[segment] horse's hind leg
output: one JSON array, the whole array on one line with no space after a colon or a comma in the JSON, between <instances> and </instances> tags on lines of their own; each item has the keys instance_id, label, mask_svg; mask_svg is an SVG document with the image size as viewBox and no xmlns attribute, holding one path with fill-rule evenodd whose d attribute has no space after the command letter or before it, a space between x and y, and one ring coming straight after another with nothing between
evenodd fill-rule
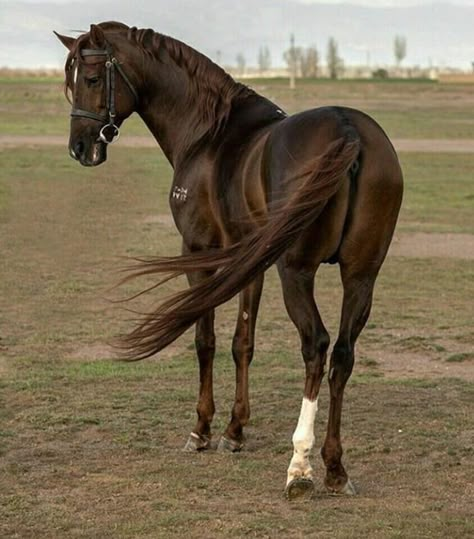
<instances>
[{"instance_id":1,"label":"horse's hind leg","mask_svg":"<svg viewBox=\"0 0 474 539\"><path fill-rule=\"evenodd\" d=\"M197 451L209 449L211 446L211 424L215 411L215 407L213 395L213 363L215 352L214 315L214 309L205 314L202 318L197 321L195 333L195 344L199 365L199 396L196 410L198 417L196 425L189 437L184 449L187 451ZM197 272L187 276L191 286L209 275L209 274Z\"/></svg>"},{"instance_id":2,"label":"horse's hind leg","mask_svg":"<svg viewBox=\"0 0 474 539\"><path fill-rule=\"evenodd\" d=\"M325 483L328 490L335 493L348 494L355 494L355 490L341 462L341 458L343 453L340 436L342 406L344 389L353 369L355 343L369 316L372 300L373 290L378 268L372 268L366 271L355 271L353 267L341 265L341 273L344 290L343 303L339 335L331 355L329 374L330 401L327 434L321 452L327 471Z\"/></svg>"},{"instance_id":3,"label":"horse's hind leg","mask_svg":"<svg viewBox=\"0 0 474 539\"><path fill-rule=\"evenodd\" d=\"M247 287L240 293L238 317L232 345L232 352L236 370L236 385L235 400L232 411L231 419L219 443L218 450L235 452L240 450L243 446L243 428L248 422L250 415L248 384L248 373L254 350L255 327L264 278L261 274Z\"/></svg>"},{"instance_id":4,"label":"horse's hind leg","mask_svg":"<svg viewBox=\"0 0 474 539\"><path fill-rule=\"evenodd\" d=\"M311 495L314 489L313 472L309 459L310 453L314 444L314 423L317 410L318 396L321 383L323 377L327 351L329 344L329 336L324 326L316 306L313 295L315 270L307 272L298 267L290 267L283 258L278 264L286 308L300 335L301 343L306 375L302 405L297 427L292 438L294 449L293 455L288 470L286 490L286 494L289 499Z\"/></svg>"},{"instance_id":5,"label":"horse's hind leg","mask_svg":"<svg viewBox=\"0 0 474 539\"><path fill-rule=\"evenodd\" d=\"M327 433L321 452L327 471L325 481L326 486L331 492L353 494L354 489L341 462L342 450L340 434L342 406L344 390L353 368L355 343L369 316L376 277L384 260L389 247L395 226L401 202L403 181L399 165L392 147L387 142L384 135L372 126L361 124L361 128L367 129L372 142L367 141L356 182L357 187L353 194L349 221L339 251L339 262L344 293L339 334L332 351L328 378L330 393L330 400Z\"/></svg>"}]
</instances>

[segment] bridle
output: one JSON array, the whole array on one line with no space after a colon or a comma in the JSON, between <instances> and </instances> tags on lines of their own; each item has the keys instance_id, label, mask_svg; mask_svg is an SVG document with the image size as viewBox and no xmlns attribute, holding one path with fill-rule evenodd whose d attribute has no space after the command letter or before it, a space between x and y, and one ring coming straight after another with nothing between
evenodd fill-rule
<instances>
[{"instance_id":1,"label":"bridle","mask_svg":"<svg viewBox=\"0 0 474 539\"><path fill-rule=\"evenodd\" d=\"M138 104L138 94L119 63L115 57L112 49L108 43L105 49L83 49L80 53L83 57L102 56L106 57L105 68L106 66L106 105L107 113L103 115L81 109L73 108L71 112L71 117L87 118L104 123L99 133L99 140L107 144L111 144L119 139L120 134L120 130L115 124L116 111L115 100L115 91L116 71L119 73L133 95L136 104Z\"/></svg>"}]
</instances>

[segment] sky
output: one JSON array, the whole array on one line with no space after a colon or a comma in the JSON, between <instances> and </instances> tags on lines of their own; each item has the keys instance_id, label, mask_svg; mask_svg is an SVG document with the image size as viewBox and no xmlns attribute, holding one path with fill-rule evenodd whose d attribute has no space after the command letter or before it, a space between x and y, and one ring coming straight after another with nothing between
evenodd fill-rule
<instances>
[{"instance_id":1,"label":"sky","mask_svg":"<svg viewBox=\"0 0 474 539\"><path fill-rule=\"evenodd\" d=\"M390 7L413 6L431 5L437 2L433 0L298 0L302 3L315 4L349 4L365 6L380 7ZM474 6L474 0L448 0L448 3L459 5ZM66 1L68 0L61 0Z\"/></svg>"},{"instance_id":2,"label":"sky","mask_svg":"<svg viewBox=\"0 0 474 539\"><path fill-rule=\"evenodd\" d=\"M396 7L398 6L429 5L437 2L435 0L298 0L302 3L323 4L347 4L371 6L377 7L378 6L392 6ZM451 0L447 3L462 5L474 6L474 0ZM51 0L52 3L58 3L65 4L72 3L73 0ZM45 0L22 0L26 3L43 3ZM17 0L6 0L6 3L13 3Z\"/></svg>"},{"instance_id":3,"label":"sky","mask_svg":"<svg viewBox=\"0 0 474 539\"><path fill-rule=\"evenodd\" d=\"M313 4L347 4L377 7L386 7L415 6L430 5L438 2L435 0L296 0L302 3ZM458 5L470 6L474 6L474 0L447 0L447 3ZM50 0L51 3L64 4L70 4L74 2L74 0ZM25 3L44 3L44 0L21 0ZM17 0L4 0L6 4L10 3L12 4L17 2Z\"/></svg>"},{"instance_id":4,"label":"sky","mask_svg":"<svg viewBox=\"0 0 474 539\"><path fill-rule=\"evenodd\" d=\"M0 67L60 67L64 61L64 50L51 34L53 29L66 34L73 29L87 29L90 22L115 19L141 27L148 26L184 41L215 60L221 59L224 65L234 65L237 54L244 53L248 65L255 65L259 47L266 44L271 48L273 66L284 66L283 54L287 47L290 34L295 33L298 46L317 46L323 64L328 38L334 36L339 43L341 55L348 65L362 64L369 59L371 67L384 67L393 64L393 38L399 34L406 36L408 44L406 65L453 67L469 70L474 57L474 0L298 0L176 0L102 0L0 0ZM295 9L295 2L299 2L303 9ZM307 12L311 5L319 7Z\"/></svg>"}]
</instances>

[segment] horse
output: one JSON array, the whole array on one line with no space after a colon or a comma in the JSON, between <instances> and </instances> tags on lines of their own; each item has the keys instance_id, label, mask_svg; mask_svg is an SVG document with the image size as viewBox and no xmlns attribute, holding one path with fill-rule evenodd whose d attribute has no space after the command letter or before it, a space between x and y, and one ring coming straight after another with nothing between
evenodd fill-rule
<instances>
[{"instance_id":1,"label":"horse","mask_svg":"<svg viewBox=\"0 0 474 539\"><path fill-rule=\"evenodd\" d=\"M403 176L395 150L382 128L364 112L338 105L316 108L289 116L277 105L236 80L202 54L182 42L149 29L139 29L116 22L102 22L76 38L56 34L69 51L65 66L65 92L72 104L69 145L69 154L83 166L97 166L107 159L107 146L117 139L121 125L134 111L142 118L175 171L168 201L183 242L180 256L142 258L132 276L166 274L163 280L185 273L190 287L172 296L147 315L121 341L129 359L143 359L157 353L195 324L195 344L199 367L199 389L197 421L184 447L189 451L203 451L216 447L210 430L215 408L213 393L213 362L215 350L214 309L239 293L238 317L231 350L236 370L236 391L230 421L216 448L223 451L240 452L244 443L244 428L250 417L248 386L249 367L254 353L254 335L265 270L276 263L287 312L300 336L305 375L302 402L298 422L292 438L293 452L287 472L285 492L288 499L312 496L315 482L310 456L314 443L314 424L330 340L314 299L314 280L317 269L322 263L339 264L343 293L339 333L331 352L328 378L330 397L327 431L321 453L326 469L325 486L330 493L355 494L355 489L342 463L341 420L344 389L353 369L355 343L369 316L376 279L392 239L402 199Z\"/></svg>"}]
</instances>

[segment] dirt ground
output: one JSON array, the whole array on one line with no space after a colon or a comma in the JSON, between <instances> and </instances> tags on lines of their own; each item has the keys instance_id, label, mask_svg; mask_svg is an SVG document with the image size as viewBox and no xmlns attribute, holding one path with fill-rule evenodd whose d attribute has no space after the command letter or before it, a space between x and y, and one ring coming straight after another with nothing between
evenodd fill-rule
<instances>
[{"instance_id":1,"label":"dirt ground","mask_svg":"<svg viewBox=\"0 0 474 539\"><path fill-rule=\"evenodd\" d=\"M449 153L474 153L474 140L470 139L393 139L392 141L397 151L407 152L436 153L444 152ZM28 147L51 146L60 146L65 147L67 144L67 137L51 135L44 136L10 135L0 135L0 148ZM116 143L124 147L135 147L152 148L157 147L156 141L150 136L125 136Z\"/></svg>"},{"instance_id":2,"label":"dirt ground","mask_svg":"<svg viewBox=\"0 0 474 539\"><path fill-rule=\"evenodd\" d=\"M239 455L186 455L179 450L193 424L197 379L191 331L167 349L158 359L131 365L109 361L117 354L107 343L117 330L119 308L103 297L111 283L110 256L178 252L177 232L166 206L167 185L157 188L142 152L130 166L119 151L102 171L85 171L69 159L61 160L56 145L65 147L66 137L1 136L0 149L34 148L22 156L22 171L8 182L11 215L0 221L0 244L4 258L0 319L0 536L7 538L155 538L248 537L269 538L463 538L472 536L474 432L472 428L473 337L470 298L474 234L397 230L377 288L375 311L358 343L356 368L346 395L344 421L345 462L361 493L355 499L327 497L320 482L311 504L289 504L281 495L304 381L298 338L284 311L276 275L270 270L265 289L257 336L257 356L252 367L252 414L246 449ZM220 310L216 370L217 434L225 428L234 390L230 343L233 334L235 301ZM340 288L335 268L325 267L316 291L334 341L339 316ZM405 152L474 152L474 140L395 140L395 146ZM328 397L325 385L316 427L317 447L324 437ZM152 137L123 137L122 147L156 147ZM319 481L324 473L316 449L313 460ZM52 155L35 151L49 145Z\"/></svg>"}]
</instances>

